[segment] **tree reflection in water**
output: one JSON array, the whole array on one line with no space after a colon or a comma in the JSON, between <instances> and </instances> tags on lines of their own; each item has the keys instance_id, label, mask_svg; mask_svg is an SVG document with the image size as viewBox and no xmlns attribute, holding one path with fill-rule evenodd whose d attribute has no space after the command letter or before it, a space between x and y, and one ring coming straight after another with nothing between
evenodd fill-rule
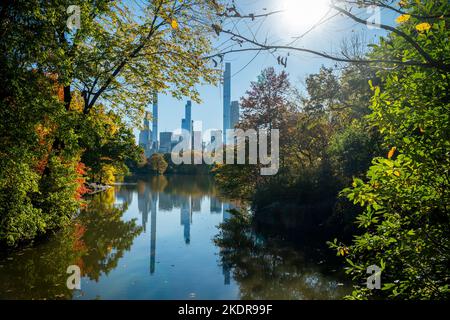
<instances>
[{"instance_id":1,"label":"tree reflection in water","mask_svg":"<svg viewBox=\"0 0 450 320\"><path fill-rule=\"evenodd\" d=\"M267 235L268 227L263 227L256 232L249 217L232 210L232 215L227 209L242 207L239 203L232 202L221 196L210 177L170 176L134 178L115 188L93 196L87 208L65 229L29 248L0 255L0 299L76 299L83 298L144 299L189 298L191 293L196 292L199 298L216 299L329 299L340 298L349 291L347 287L338 285L339 276L329 272L330 267L323 256L318 258L316 248L310 250L304 246L299 249ZM70 290L66 288L67 268L70 264L80 266L82 274L82 290ZM139 216L143 227L138 226L137 221L128 219ZM217 234L215 244L210 240ZM220 230L215 227L223 221ZM142 232L145 225L148 233ZM307 238L315 244L321 243Z\"/></svg>"},{"instance_id":2,"label":"tree reflection in water","mask_svg":"<svg viewBox=\"0 0 450 320\"><path fill-rule=\"evenodd\" d=\"M220 259L224 272L232 272L233 279L240 285L240 299L340 299L351 291L349 287L337 281L336 276L332 277L326 275L330 268L325 262L307 258L305 253L288 245L283 241L264 237L254 231L250 215L232 209L230 218L220 225L220 231L214 240L216 244L220 249Z\"/></svg>"},{"instance_id":3,"label":"tree reflection in water","mask_svg":"<svg viewBox=\"0 0 450 320\"><path fill-rule=\"evenodd\" d=\"M120 220L129 203L125 202L120 205L114 205L115 196L113 187L107 191L94 196L86 209L82 211L72 224L38 245L8 254L7 259L0 259L0 299L71 299L74 292L66 287L67 274L66 270L69 265L79 265L83 276L97 282L102 274L107 274L116 267L118 262L125 252L130 249L134 238L142 232L142 228L137 225L135 220L127 221Z\"/></svg>"}]
</instances>

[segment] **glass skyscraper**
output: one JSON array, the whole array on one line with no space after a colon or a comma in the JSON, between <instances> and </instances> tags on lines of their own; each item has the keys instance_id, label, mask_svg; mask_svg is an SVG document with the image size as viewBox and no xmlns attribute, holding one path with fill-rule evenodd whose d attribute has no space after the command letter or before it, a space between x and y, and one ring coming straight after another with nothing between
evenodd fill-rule
<instances>
[{"instance_id":1,"label":"glass skyscraper","mask_svg":"<svg viewBox=\"0 0 450 320\"><path fill-rule=\"evenodd\" d=\"M185 118L182 119L182 129L189 131L190 134L192 130L192 121L191 114L192 102L189 100L188 100L185 106Z\"/></svg>"},{"instance_id":2,"label":"glass skyscraper","mask_svg":"<svg viewBox=\"0 0 450 320\"><path fill-rule=\"evenodd\" d=\"M226 142L226 130L231 128L230 118L231 98L231 64L229 63L225 63L225 69L223 77L224 81L223 82L223 137L224 137L223 141Z\"/></svg>"},{"instance_id":3,"label":"glass skyscraper","mask_svg":"<svg viewBox=\"0 0 450 320\"><path fill-rule=\"evenodd\" d=\"M152 149L156 151L157 149L158 151L158 97L156 91L153 95L153 100L152 119Z\"/></svg>"}]
</instances>

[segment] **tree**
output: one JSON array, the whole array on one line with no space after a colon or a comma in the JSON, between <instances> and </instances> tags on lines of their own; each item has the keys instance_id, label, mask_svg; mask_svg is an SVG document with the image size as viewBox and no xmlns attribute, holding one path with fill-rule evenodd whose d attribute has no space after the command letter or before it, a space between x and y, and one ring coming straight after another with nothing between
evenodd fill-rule
<instances>
[{"instance_id":1,"label":"tree","mask_svg":"<svg viewBox=\"0 0 450 320\"><path fill-rule=\"evenodd\" d=\"M10 298L19 299L72 299L74 292L66 287L67 275L64 271L71 265L78 265L81 270L82 276L97 282L102 275L108 274L115 269L125 252L129 251L134 239L144 230L138 225L136 219L124 221L123 216L131 203L114 204L115 197L113 188L109 188L106 192L95 195L87 208L81 211L79 216L68 226L54 235L52 239L30 250L24 250L12 253L13 260L5 260L0 275L0 298L5 299Z\"/></svg>"},{"instance_id":2,"label":"tree","mask_svg":"<svg viewBox=\"0 0 450 320\"><path fill-rule=\"evenodd\" d=\"M313 255L307 249L303 253L297 249L293 249L272 235L273 230L263 233L255 233L250 213L230 209L230 218L219 225L219 232L214 238L215 244L220 248L219 257L224 270L232 274L233 280L239 283L241 298L254 300L263 299L339 299L347 290L335 287L335 280L329 279L321 272L317 272L316 269L325 268L323 263L322 266L314 265L309 261ZM310 286L310 280L313 276L315 280L315 286ZM259 283L256 287L255 282Z\"/></svg>"},{"instance_id":3,"label":"tree","mask_svg":"<svg viewBox=\"0 0 450 320\"><path fill-rule=\"evenodd\" d=\"M82 119L80 125L80 147L84 150L82 155L81 160L89 169L88 176L91 180L106 183L113 183L115 175L128 173L127 163L139 161L141 156L141 148L136 145L135 138L131 128L129 128L119 116L110 110L106 112L105 107L101 105L97 105L89 115L78 114Z\"/></svg>"},{"instance_id":4,"label":"tree","mask_svg":"<svg viewBox=\"0 0 450 320\"><path fill-rule=\"evenodd\" d=\"M295 115L296 107L294 100L296 93L288 78L287 73L283 72L277 74L273 67L262 70L256 81L251 83L250 87L245 96L241 98L240 105L242 112L239 122L236 126L239 129L246 130L250 129L255 130L263 129L268 131L269 137L272 129L278 129L280 132L280 139L279 144L282 151L287 146L291 136L290 127L295 123L296 117ZM256 187L261 185L271 178L261 176L260 172L261 164L248 164L248 154L246 154L246 164L237 166L228 164L218 165L213 170L222 188L234 197L250 199L253 194ZM282 168L285 153L281 152L280 161ZM233 150L229 149L225 152L236 152L236 148Z\"/></svg>"},{"instance_id":5,"label":"tree","mask_svg":"<svg viewBox=\"0 0 450 320\"><path fill-rule=\"evenodd\" d=\"M74 30L68 28L66 9L74 3L65 0L48 2L19 0L21 1L3 1L0 7L0 51L0 115L2 119L0 126L0 197L4 200L0 206L0 242L12 245L29 240L68 223L83 201L81 197L86 190L83 186L87 174L94 178L112 180L114 172L126 172L125 161L139 151L134 145L132 133L126 125L125 116L132 122L137 123L146 103L151 100L155 91L172 93L175 97L187 96L198 101L198 94L194 87L198 83L214 83L217 73L209 62L199 58L211 50L211 31L208 25L217 18L215 14L221 6L214 1L184 1L160 0L147 2L139 17L133 3L126 1L92 0L80 2L81 28ZM83 166L82 161L90 162L88 170L77 170Z\"/></svg>"},{"instance_id":6,"label":"tree","mask_svg":"<svg viewBox=\"0 0 450 320\"><path fill-rule=\"evenodd\" d=\"M165 160L162 154L156 153L154 153L150 158L150 163L151 169L155 172L160 175L164 174L168 166L168 164Z\"/></svg>"},{"instance_id":7,"label":"tree","mask_svg":"<svg viewBox=\"0 0 450 320\"><path fill-rule=\"evenodd\" d=\"M241 98L240 107L242 111L242 115L238 127L244 129L278 129L282 131L288 120L287 114L296 108L292 102L294 90L289 81L287 73L283 71L279 74L276 73L273 67L269 67L261 72L256 82L251 82L250 87L245 96Z\"/></svg>"},{"instance_id":8,"label":"tree","mask_svg":"<svg viewBox=\"0 0 450 320\"><path fill-rule=\"evenodd\" d=\"M361 299L375 297L398 299L448 299L450 295L448 280L450 276L448 266L450 261L449 206L449 171L450 167L449 120L450 109L449 90L449 72L438 68L426 68L419 66L408 66L397 69L379 71L378 74L382 80L382 86L373 85L372 112L369 118L373 127L377 128L383 136L386 156L374 159L365 179L354 179L352 187L344 190L342 194L365 209L357 218L357 222L362 231L348 247L336 241L330 245L338 250L338 254L346 256L349 274L359 281L366 278L366 267L375 264L382 268L382 290L371 290L358 286L351 297ZM448 11L449 4L432 1L427 4L409 3L405 6L406 13L398 19L401 31L409 36L434 59L449 60L449 32L447 19L427 19L422 16L435 16ZM371 56L376 59L380 57L387 59L399 56L417 59L422 55L410 43L393 31L375 47Z\"/></svg>"},{"instance_id":9,"label":"tree","mask_svg":"<svg viewBox=\"0 0 450 320\"><path fill-rule=\"evenodd\" d=\"M217 53L213 57L235 52L252 51L267 51L274 53L282 50L311 53L334 61L370 66L377 71L377 79L371 79L372 93L371 112L368 118L372 126L382 137L387 158L375 158L365 180L356 178L351 186L342 193L365 211L356 218L363 234L357 236L351 246L335 242L331 244L339 254L347 257L348 270L359 284L367 279L366 268L374 263L382 268L384 288L380 291L357 286L352 298L382 297L387 298L433 299L449 299L448 279L449 249L448 216L449 128L449 42L449 2L444 0L420 1L347 1L333 1L331 7L335 12L361 24L367 23L356 14L358 10L373 6L398 14L395 25L378 25L389 34L379 39L379 43L372 45L371 53L355 57L316 51L291 45L273 44L258 40L254 33L252 39L236 28L229 30L218 28L218 33L229 36L237 45ZM223 14L236 19L253 19L265 17L273 13L257 15L233 11ZM335 146L357 140L364 144L364 140L357 138L356 132L344 131ZM286 65L286 58L279 54L277 59Z\"/></svg>"},{"instance_id":10,"label":"tree","mask_svg":"<svg viewBox=\"0 0 450 320\"><path fill-rule=\"evenodd\" d=\"M85 191L83 187L83 170L78 170L81 164L74 137L69 129L74 124L72 115L65 115L63 102L59 101L52 78L43 74L12 67L11 61L2 56L6 64L2 64L1 87L0 116L2 120L0 127L0 200L0 244L14 245L24 241L28 241L68 222L82 202L80 198ZM54 136L60 136L59 143L65 143L65 151L58 154L48 152L52 145Z\"/></svg>"}]
</instances>

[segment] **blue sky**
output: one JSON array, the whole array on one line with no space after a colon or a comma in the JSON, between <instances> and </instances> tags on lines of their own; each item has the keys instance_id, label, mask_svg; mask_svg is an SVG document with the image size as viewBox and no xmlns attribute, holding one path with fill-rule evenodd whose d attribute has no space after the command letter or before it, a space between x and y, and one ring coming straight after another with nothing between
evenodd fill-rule
<instances>
[{"instance_id":1,"label":"blue sky","mask_svg":"<svg viewBox=\"0 0 450 320\"><path fill-rule=\"evenodd\" d=\"M262 13L274 10L285 10L284 12L268 17L259 28L259 21L241 21L237 26L244 34L249 35L249 28L254 32L258 29L258 39L262 41L267 37L269 42L283 44L293 41L294 37L302 34L311 27L315 20L320 20L328 12L318 8L325 0L236 0L236 5L242 13ZM262 52L255 58L255 52L226 54L224 62L231 62L232 73L231 86L231 94L232 100L238 100L244 95L250 84L264 68L273 67L278 71L285 70L289 73L291 82L302 90L305 77L309 74L318 72L321 65L334 66L335 62L306 53L289 53L287 68L277 65L276 57L266 52ZM342 40L351 37L353 33L362 34L367 42L374 42L382 32L376 29L369 30L366 26L355 23L350 19L337 16L311 31L305 36L295 42L295 46L339 54ZM203 130L222 127L222 112L223 108L222 99L222 86L197 86L202 100L201 104L192 103L192 116L193 120L202 122ZM184 115L184 106L187 99L178 100L166 95L159 95L159 132L166 131L173 131L181 126L181 120ZM394 15L381 11L381 23L392 24ZM357 13L362 17L367 17L371 15L364 10ZM216 41L217 45L227 39L221 36ZM331 16L336 12L330 11L327 16ZM195 128L197 131L199 123L195 123ZM286 55L285 51L278 54ZM146 109L151 111L151 105ZM228 24L229 29L234 26Z\"/></svg>"}]
</instances>

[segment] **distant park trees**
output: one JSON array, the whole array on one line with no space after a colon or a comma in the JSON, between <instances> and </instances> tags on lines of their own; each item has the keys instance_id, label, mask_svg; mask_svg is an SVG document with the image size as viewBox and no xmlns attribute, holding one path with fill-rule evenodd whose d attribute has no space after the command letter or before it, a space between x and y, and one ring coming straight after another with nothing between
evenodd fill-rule
<instances>
[{"instance_id":1,"label":"distant park trees","mask_svg":"<svg viewBox=\"0 0 450 320\"><path fill-rule=\"evenodd\" d=\"M164 174L168 166L168 164L165 160L163 155L161 154L156 153L152 155L149 160L151 168L153 171L160 175Z\"/></svg>"}]
</instances>

